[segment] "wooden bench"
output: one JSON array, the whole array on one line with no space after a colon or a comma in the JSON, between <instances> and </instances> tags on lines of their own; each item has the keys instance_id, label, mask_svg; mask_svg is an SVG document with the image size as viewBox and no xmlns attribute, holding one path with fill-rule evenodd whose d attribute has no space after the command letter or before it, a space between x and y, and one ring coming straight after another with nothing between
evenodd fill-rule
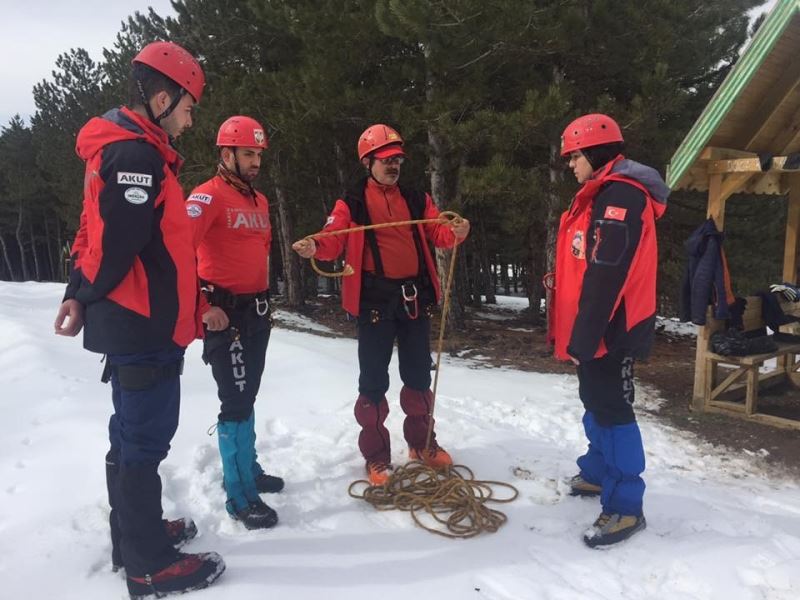
<instances>
[{"instance_id":1,"label":"wooden bench","mask_svg":"<svg viewBox=\"0 0 800 600\"><path fill-rule=\"evenodd\" d=\"M706 347L705 358L706 364L705 377L704 410L736 415L782 427L800 429L800 420L797 420L760 413L758 409L759 388L787 381L796 386L800 385L800 363L797 358L800 353L800 343L776 342L779 349L768 353L743 356L728 356L716 354ZM747 297L747 305L743 317L744 331L749 332L766 327L761 315L761 297ZM800 303L781 303L785 314L800 316ZM765 362L776 359L775 366L765 367ZM722 329L724 323L715 321L715 329Z\"/></svg>"}]
</instances>

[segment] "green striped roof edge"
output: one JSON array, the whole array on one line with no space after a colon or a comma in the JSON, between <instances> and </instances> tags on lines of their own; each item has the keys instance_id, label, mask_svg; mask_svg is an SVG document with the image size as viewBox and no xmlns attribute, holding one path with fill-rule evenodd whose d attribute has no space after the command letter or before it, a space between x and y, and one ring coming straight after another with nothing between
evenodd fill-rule
<instances>
[{"instance_id":1,"label":"green striped roof edge","mask_svg":"<svg viewBox=\"0 0 800 600\"><path fill-rule=\"evenodd\" d=\"M785 30L792 17L800 7L800 0L778 0L737 63L722 83L672 157L667 167L667 184L671 189L677 185L697 158L746 86L750 82Z\"/></svg>"}]
</instances>

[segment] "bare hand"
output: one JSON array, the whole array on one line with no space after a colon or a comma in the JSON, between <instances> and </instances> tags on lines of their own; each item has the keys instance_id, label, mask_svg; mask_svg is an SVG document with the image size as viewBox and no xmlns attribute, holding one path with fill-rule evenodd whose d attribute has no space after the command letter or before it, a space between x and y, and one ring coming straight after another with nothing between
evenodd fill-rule
<instances>
[{"instance_id":1,"label":"bare hand","mask_svg":"<svg viewBox=\"0 0 800 600\"><path fill-rule=\"evenodd\" d=\"M220 308L213 305L209 310L202 315L202 320L209 331L221 331L227 329L229 325L229 319L226 313Z\"/></svg>"},{"instance_id":2,"label":"bare hand","mask_svg":"<svg viewBox=\"0 0 800 600\"><path fill-rule=\"evenodd\" d=\"M580 365L580 361L578 359L571 356L570 355L570 359L576 366L579 365Z\"/></svg>"},{"instance_id":3,"label":"bare hand","mask_svg":"<svg viewBox=\"0 0 800 600\"><path fill-rule=\"evenodd\" d=\"M462 240L466 238L470 230L470 222L466 219L462 219L455 222L451 222L449 225L451 229L458 239Z\"/></svg>"},{"instance_id":4,"label":"bare hand","mask_svg":"<svg viewBox=\"0 0 800 600\"><path fill-rule=\"evenodd\" d=\"M314 256L316 252L316 245L313 239L307 238L296 242L292 245L292 249L298 253L301 257L306 259L310 258Z\"/></svg>"},{"instance_id":5,"label":"bare hand","mask_svg":"<svg viewBox=\"0 0 800 600\"><path fill-rule=\"evenodd\" d=\"M76 299L67 299L60 305L54 325L55 334L71 337L76 336L81 330L84 324L83 315L83 307ZM67 323L65 327L64 324L66 319Z\"/></svg>"}]
</instances>

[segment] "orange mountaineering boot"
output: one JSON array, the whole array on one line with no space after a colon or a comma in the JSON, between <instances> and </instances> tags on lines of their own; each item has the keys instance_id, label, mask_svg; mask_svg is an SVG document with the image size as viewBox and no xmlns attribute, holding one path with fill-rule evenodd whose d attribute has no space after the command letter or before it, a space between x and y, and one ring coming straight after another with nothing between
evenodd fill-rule
<instances>
[{"instance_id":1,"label":"orange mountaineering boot","mask_svg":"<svg viewBox=\"0 0 800 600\"><path fill-rule=\"evenodd\" d=\"M391 466L380 462L367 462L366 467L369 482L371 486L382 486L386 484L391 473Z\"/></svg>"},{"instance_id":2,"label":"orange mountaineering boot","mask_svg":"<svg viewBox=\"0 0 800 600\"><path fill-rule=\"evenodd\" d=\"M449 453L433 442L431 449L421 449L409 448L409 458L413 460L417 460L422 462L429 467L438 470L440 470L452 465L453 461Z\"/></svg>"}]
</instances>

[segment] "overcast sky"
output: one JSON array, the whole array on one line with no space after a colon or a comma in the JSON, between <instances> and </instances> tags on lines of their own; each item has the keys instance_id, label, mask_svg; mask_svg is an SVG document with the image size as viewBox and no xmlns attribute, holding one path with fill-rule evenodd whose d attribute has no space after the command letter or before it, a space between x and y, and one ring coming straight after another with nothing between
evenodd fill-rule
<instances>
[{"instance_id":1,"label":"overcast sky","mask_svg":"<svg viewBox=\"0 0 800 600\"><path fill-rule=\"evenodd\" d=\"M150 5L162 16L175 14L168 0L83 0L76 2L65 0L0 0L0 112L0 126L5 125L14 114L18 113L27 120L35 110L32 93L33 86L44 79L50 79L58 55L78 46L86 49L95 61L102 59L102 48L112 46L124 20L137 11L145 13Z\"/></svg>"},{"instance_id":2,"label":"overcast sky","mask_svg":"<svg viewBox=\"0 0 800 600\"><path fill-rule=\"evenodd\" d=\"M27 120L35 110L32 94L33 86L44 79L50 79L58 55L75 47L84 47L95 61L102 59L102 48L112 46L123 20L136 11L145 12L150 5L162 16L174 14L169 0L83 0L79 2L64 0L0 0L0 83L2 90L0 97L0 126L6 124L13 115L18 113ZM769 0L764 8L753 13L763 12L778 0Z\"/></svg>"}]
</instances>

